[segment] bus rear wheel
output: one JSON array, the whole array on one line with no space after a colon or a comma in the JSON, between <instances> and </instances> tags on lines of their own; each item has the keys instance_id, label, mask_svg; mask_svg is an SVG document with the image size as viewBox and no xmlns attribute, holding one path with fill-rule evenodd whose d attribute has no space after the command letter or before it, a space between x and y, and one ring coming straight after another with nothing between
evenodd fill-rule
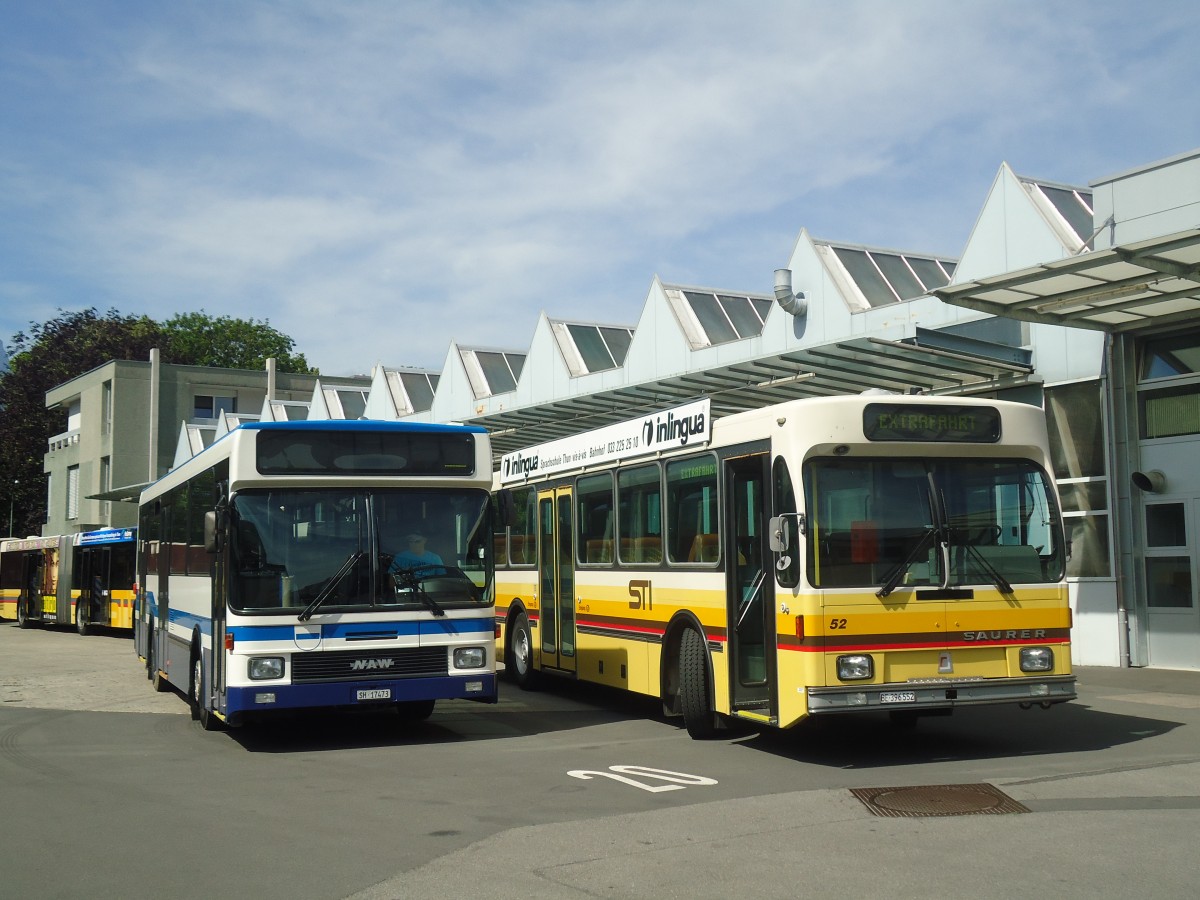
<instances>
[{"instance_id":1,"label":"bus rear wheel","mask_svg":"<svg viewBox=\"0 0 1200 900\"><path fill-rule=\"evenodd\" d=\"M25 598L20 598L17 603L17 619L18 627L24 629L31 628L34 624L29 615L29 600Z\"/></svg>"},{"instance_id":2,"label":"bus rear wheel","mask_svg":"<svg viewBox=\"0 0 1200 900\"><path fill-rule=\"evenodd\" d=\"M154 635L152 631L147 653L147 677L151 680L153 688L156 692L166 692L170 686L158 666L154 646Z\"/></svg>"},{"instance_id":3,"label":"bus rear wheel","mask_svg":"<svg viewBox=\"0 0 1200 900\"><path fill-rule=\"evenodd\" d=\"M710 691L709 664L707 649L703 638L694 628L687 628L681 638L679 669L680 703L686 728L692 739L709 739L717 733Z\"/></svg>"},{"instance_id":4,"label":"bus rear wheel","mask_svg":"<svg viewBox=\"0 0 1200 900\"><path fill-rule=\"evenodd\" d=\"M76 616L76 628L78 633L82 636L88 636L91 632L87 607L87 603L82 597L77 601L75 610Z\"/></svg>"}]
</instances>

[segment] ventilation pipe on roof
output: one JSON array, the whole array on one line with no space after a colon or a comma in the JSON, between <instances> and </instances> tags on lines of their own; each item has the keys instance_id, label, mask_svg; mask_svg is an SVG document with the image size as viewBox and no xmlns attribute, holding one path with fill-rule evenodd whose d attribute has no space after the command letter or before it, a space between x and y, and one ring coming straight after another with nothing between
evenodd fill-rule
<instances>
[{"instance_id":1,"label":"ventilation pipe on roof","mask_svg":"<svg viewBox=\"0 0 1200 900\"><path fill-rule=\"evenodd\" d=\"M793 292L792 285L792 273L790 269L776 269L775 274L775 297L778 304L787 312L794 316L805 316L807 311L807 301L803 292Z\"/></svg>"}]
</instances>

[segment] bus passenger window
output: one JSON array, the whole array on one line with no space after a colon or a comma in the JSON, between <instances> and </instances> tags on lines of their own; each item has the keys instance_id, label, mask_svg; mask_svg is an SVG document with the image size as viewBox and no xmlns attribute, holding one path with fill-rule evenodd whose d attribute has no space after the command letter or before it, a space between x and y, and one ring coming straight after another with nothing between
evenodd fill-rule
<instances>
[{"instance_id":1,"label":"bus passenger window","mask_svg":"<svg viewBox=\"0 0 1200 900\"><path fill-rule=\"evenodd\" d=\"M720 537L718 523L717 467L714 455L706 454L670 461L665 465L666 503L668 533L666 546L668 561L672 563L714 563L720 557Z\"/></svg>"},{"instance_id":2,"label":"bus passenger window","mask_svg":"<svg viewBox=\"0 0 1200 900\"><path fill-rule=\"evenodd\" d=\"M599 474L578 478L575 489L577 508L578 547L582 563L609 564L613 563L613 483L611 474Z\"/></svg>"}]
</instances>

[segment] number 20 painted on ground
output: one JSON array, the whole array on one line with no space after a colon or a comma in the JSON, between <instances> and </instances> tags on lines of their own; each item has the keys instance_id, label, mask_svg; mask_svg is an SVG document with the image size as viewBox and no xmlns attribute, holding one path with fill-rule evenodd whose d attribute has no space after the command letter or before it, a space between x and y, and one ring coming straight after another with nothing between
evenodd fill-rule
<instances>
[{"instance_id":1,"label":"number 20 painted on ground","mask_svg":"<svg viewBox=\"0 0 1200 900\"><path fill-rule=\"evenodd\" d=\"M719 781L706 777L640 766L615 765L609 767L609 771L581 770L572 770L567 773L570 777L588 780L598 776L611 779L653 793L680 790L689 785L700 786L716 785ZM647 784L626 776L639 775L645 778L671 783L662 785Z\"/></svg>"}]
</instances>

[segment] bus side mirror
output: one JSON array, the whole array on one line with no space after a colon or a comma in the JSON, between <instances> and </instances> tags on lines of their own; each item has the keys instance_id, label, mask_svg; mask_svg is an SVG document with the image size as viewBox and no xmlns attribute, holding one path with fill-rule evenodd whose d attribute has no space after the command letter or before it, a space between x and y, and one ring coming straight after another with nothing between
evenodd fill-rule
<instances>
[{"instance_id":1,"label":"bus side mirror","mask_svg":"<svg viewBox=\"0 0 1200 900\"><path fill-rule=\"evenodd\" d=\"M769 521L769 545L771 550L776 553L782 553L788 550L790 545L790 525L786 516L774 516Z\"/></svg>"},{"instance_id":2,"label":"bus side mirror","mask_svg":"<svg viewBox=\"0 0 1200 900\"><path fill-rule=\"evenodd\" d=\"M502 488L497 494L497 502L500 518L500 524L506 527L510 527L517 524L517 518L515 501L511 490L507 488Z\"/></svg>"},{"instance_id":3,"label":"bus side mirror","mask_svg":"<svg viewBox=\"0 0 1200 900\"><path fill-rule=\"evenodd\" d=\"M211 510L204 513L204 542L205 550L210 554L218 552L220 548L219 542L218 514L215 510Z\"/></svg>"}]
</instances>

